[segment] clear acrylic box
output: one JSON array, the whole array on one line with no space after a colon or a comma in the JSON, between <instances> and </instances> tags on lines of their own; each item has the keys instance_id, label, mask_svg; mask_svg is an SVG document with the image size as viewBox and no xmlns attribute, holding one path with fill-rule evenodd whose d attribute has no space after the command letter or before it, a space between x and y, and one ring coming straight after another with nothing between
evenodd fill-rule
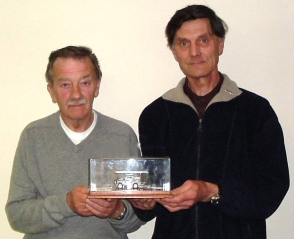
<instances>
[{"instance_id":1,"label":"clear acrylic box","mask_svg":"<svg viewBox=\"0 0 294 239\"><path fill-rule=\"evenodd\" d=\"M170 189L170 158L166 157L161 157L157 158L153 157L142 157L138 158L94 158L89 160L89 186L90 190L89 197L92 198L158 198L169 197L171 196Z\"/></svg>"}]
</instances>

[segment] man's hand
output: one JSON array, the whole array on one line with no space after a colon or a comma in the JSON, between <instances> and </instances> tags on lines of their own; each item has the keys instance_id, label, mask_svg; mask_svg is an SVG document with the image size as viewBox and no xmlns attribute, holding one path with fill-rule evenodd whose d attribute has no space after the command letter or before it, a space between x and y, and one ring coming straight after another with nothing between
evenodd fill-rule
<instances>
[{"instance_id":1,"label":"man's hand","mask_svg":"<svg viewBox=\"0 0 294 239\"><path fill-rule=\"evenodd\" d=\"M86 206L89 211L90 212L94 215L100 218L110 218L117 219L123 211L125 207L124 203L119 199L87 199L86 202Z\"/></svg>"},{"instance_id":2,"label":"man's hand","mask_svg":"<svg viewBox=\"0 0 294 239\"><path fill-rule=\"evenodd\" d=\"M129 200L134 207L144 210L150 210L154 208L156 203L157 202L153 199L146 199L142 198L144 199L131 199Z\"/></svg>"},{"instance_id":3,"label":"man's hand","mask_svg":"<svg viewBox=\"0 0 294 239\"><path fill-rule=\"evenodd\" d=\"M67 202L69 206L76 214L87 217L89 216L93 216L93 214L91 211L90 212L86 206L86 202L89 191L89 188L84 186L78 186L74 188L67 194Z\"/></svg>"},{"instance_id":4,"label":"man's hand","mask_svg":"<svg viewBox=\"0 0 294 239\"><path fill-rule=\"evenodd\" d=\"M217 194L219 189L218 190L218 185L207 182L194 180L187 180L183 185L171 191L174 197L170 198L156 199L157 202L161 204L171 212L175 212L180 210L187 209L194 205L196 203L200 201L203 202L208 202L211 198L213 196Z\"/></svg>"},{"instance_id":5,"label":"man's hand","mask_svg":"<svg viewBox=\"0 0 294 239\"><path fill-rule=\"evenodd\" d=\"M114 219L118 218L123 211L125 207L124 203L118 199L88 199L89 188L84 186L77 186L70 191L67 195L67 202L70 208L77 214L85 217L92 216L96 216L102 218L114 218Z\"/></svg>"}]
</instances>

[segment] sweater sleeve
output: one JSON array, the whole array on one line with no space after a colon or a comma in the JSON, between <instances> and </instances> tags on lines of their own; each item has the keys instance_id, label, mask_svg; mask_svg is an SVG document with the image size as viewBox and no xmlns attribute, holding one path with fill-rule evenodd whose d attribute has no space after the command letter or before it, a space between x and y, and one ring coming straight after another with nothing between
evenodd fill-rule
<instances>
[{"instance_id":1,"label":"sweater sleeve","mask_svg":"<svg viewBox=\"0 0 294 239\"><path fill-rule=\"evenodd\" d=\"M30 176L26 158L26 137L24 131L21 136L15 156L12 170L8 200L6 206L6 211L9 222L12 228L17 231L24 233L40 233L45 232L63 225L68 217L72 217L76 215L69 207L66 200L66 191L64 194L48 196L43 198L39 192Z\"/></svg>"},{"instance_id":2,"label":"sweater sleeve","mask_svg":"<svg viewBox=\"0 0 294 239\"><path fill-rule=\"evenodd\" d=\"M144 222L137 217L133 208L130 203L126 200L123 200L123 204L124 203L127 210L127 212L125 217L123 220L107 219L115 230L121 233L129 233L133 232L137 230L143 225L146 223Z\"/></svg>"}]
</instances>

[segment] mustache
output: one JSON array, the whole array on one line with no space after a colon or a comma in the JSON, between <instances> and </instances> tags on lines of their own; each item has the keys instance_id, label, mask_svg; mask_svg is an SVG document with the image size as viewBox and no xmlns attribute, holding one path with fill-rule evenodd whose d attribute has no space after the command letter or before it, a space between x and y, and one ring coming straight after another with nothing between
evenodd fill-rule
<instances>
[{"instance_id":1,"label":"mustache","mask_svg":"<svg viewBox=\"0 0 294 239\"><path fill-rule=\"evenodd\" d=\"M84 98L82 99L72 99L68 101L67 105L69 106L82 104L86 104L86 99Z\"/></svg>"}]
</instances>

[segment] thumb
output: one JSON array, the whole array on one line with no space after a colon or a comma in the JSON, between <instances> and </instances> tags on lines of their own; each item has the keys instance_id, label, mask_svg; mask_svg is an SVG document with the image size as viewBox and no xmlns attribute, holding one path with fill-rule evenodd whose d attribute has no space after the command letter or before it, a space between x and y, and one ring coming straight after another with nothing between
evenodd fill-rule
<instances>
[{"instance_id":1,"label":"thumb","mask_svg":"<svg viewBox=\"0 0 294 239\"><path fill-rule=\"evenodd\" d=\"M79 191L84 194L88 194L90 191L88 187L80 185L81 186L77 186L76 189L78 191Z\"/></svg>"}]
</instances>

